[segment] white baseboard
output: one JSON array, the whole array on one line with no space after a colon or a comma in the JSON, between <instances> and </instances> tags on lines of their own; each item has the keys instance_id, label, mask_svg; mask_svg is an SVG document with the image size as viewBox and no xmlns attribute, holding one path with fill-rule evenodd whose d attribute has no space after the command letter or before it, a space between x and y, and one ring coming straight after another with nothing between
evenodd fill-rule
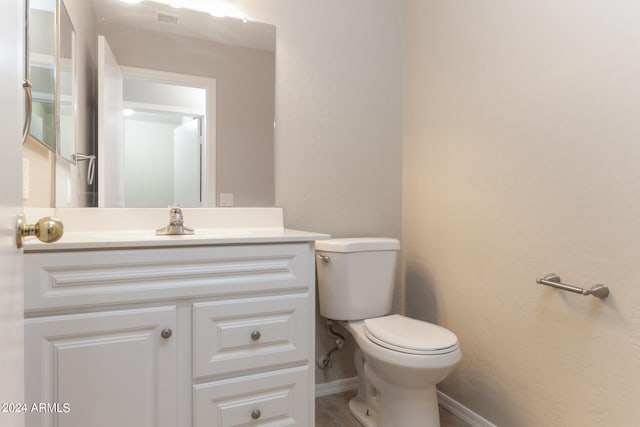
<instances>
[{"instance_id":1,"label":"white baseboard","mask_svg":"<svg viewBox=\"0 0 640 427\"><path fill-rule=\"evenodd\" d=\"M357 377L352 377L319 384L315 384L315 396L320 397L340 393L351 390L357 389L359 381Z\"/></svg>"},{"instance_id":2,"label":"white baseboard","mask_svg":"<svg viewBox=\"0 0 640 427\"><path fill-rule=\"evenodd\" d=\"M468 424L474 427L497 427L497 426L450 397L444 393L438 390L438 403L450 412ZM320 397L357 389L358 385L358 377L353 377L315 385L315 396Z\"/></svg>"},{"instance_id":3,"label":"white baseboard","mask_svg":"<svg viewBox=\"0 0 640 427\"><path fill-rule=\"evenodd\" d=\"M450 397L442 392L438 390L438 400L439 404L450 412L470 425L474 427L497 427L497 426Z\"/></svg>"}]
</instances>

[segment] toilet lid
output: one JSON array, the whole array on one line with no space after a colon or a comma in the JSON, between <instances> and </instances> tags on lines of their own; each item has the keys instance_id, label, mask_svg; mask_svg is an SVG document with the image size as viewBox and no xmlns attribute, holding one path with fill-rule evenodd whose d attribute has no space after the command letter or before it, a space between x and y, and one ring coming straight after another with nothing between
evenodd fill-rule
<instances>
[{"instance_id":1,"label":"toilet lid","mask_svg":"<svg viewBox=\"0 0 640 427\"><path fill-rule=\"evenodd\" d=\"M448 353L455 350L459 344L456 335L450 331L437 325L399 315L391 315L382 317L368 319L364 320L366 336L373 342L386 348L397 351L413 354L432 355Z\"/></svg>"}]
</instances>

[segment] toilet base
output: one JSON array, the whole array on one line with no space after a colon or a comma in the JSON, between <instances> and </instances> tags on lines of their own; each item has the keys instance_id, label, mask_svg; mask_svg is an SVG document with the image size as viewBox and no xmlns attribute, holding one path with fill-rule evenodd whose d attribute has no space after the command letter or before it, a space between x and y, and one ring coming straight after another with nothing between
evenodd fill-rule
<instances>
[{"instance_id":1,"label":"toilet base","mask_svg":"<svg viewBox=\"0 0 640 427\"><path fill-rule=\"evenodd\" d=\"M409 392L392 387L386 391L394 394L393 401L378 401L379 397L370 397L366 402L356 396L349 400L349 408L352 415L365 427L440 427L437 398L432 390L426 390L416 393L415 391ZM378 412L374 409L379 403L385 419L380 419Z\"/></svg>"},{"instance_id":2,"label":"toilet base","mask_svg":"<svg viewBox=\"0 0 640 427\"><path fill-rule=\"evenodd\" d=\"M349 408L352 415L365 427L378 427L378 414L365 403L367 402L360 401L355 397L349 400Z\"/></svg>"},{"instance_id":3,"label":"toilet base","mask_svg":"<svg viewBox=\"0 0 640 427\"><path fill-rule=\"evenodd\" d=\"M436 387L433 385L418 389L412 389L389 383L381 378L371 369L359 347L354 354L354 360L360 381L357 394L349 402L349 408L352 415L365 427L440 427Z\"/></svg>"},{"instance_id":4,"label":"toilet base","mask_svg":"<svg viewBox=\"0 0 640 427\"><path fill-rule=\"evenodd\" d=\"M412 390L386 383L382 388L378 397L380 408L380 416L378 420L378 427L440 427L439 413L437 399L437 395L435 386L419 390Z\"/></svg>"},{"instance_id":5,"label":"toilet base","mask_svg":"<svg viewBox=\"0 0 640 427\"><path fill-rule=\"evenodd\" d=\"M355 338L359 346L354 355L354 362L359 380L358 394L349 402L350 411L355 418L366 427L440 427L438 400L436 385L446 377L460 360L461 354L459 347L449 353L428 356L407 354L386 349L371 342L364 333L364 322L346 322L344 325Z\"/></svg>"}]
</instances>

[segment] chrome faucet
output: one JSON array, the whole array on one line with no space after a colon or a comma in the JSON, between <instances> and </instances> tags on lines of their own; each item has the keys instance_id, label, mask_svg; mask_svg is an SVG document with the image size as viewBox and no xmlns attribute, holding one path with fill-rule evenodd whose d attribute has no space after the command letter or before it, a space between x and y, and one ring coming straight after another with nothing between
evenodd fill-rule
<instances>
[{"instance_id":1,"label":"chrome faucet","mask_svg":"<svg viewBox=\"0 0 640 427\"><path fill-rule=\"evenodd\" d=\"M170 207L170 220L169 224L165 227L156 230L156 235L189 235L194 234L194 229L184 226L184 220L183 215L181 209L179 205L176 204Z\"/></svg>"}]
</instances>

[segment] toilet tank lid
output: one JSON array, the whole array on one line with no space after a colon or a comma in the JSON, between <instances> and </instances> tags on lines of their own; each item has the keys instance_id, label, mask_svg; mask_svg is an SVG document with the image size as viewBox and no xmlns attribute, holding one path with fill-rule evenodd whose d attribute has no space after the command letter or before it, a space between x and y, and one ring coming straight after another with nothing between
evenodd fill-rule
<instances>
[{"instance_id":1,"label":"toilet tank lid","mask_svg":"<svg viewBox=\"0 0 640 427\"><path fill-rule=\"evenodd\" d=\"M400 250L400 244L399 240L392 238L363 237L365 238L339 238L315 241L315 246L316 250L331 252L354 252Z\"/></svg>"}]
</instances>

